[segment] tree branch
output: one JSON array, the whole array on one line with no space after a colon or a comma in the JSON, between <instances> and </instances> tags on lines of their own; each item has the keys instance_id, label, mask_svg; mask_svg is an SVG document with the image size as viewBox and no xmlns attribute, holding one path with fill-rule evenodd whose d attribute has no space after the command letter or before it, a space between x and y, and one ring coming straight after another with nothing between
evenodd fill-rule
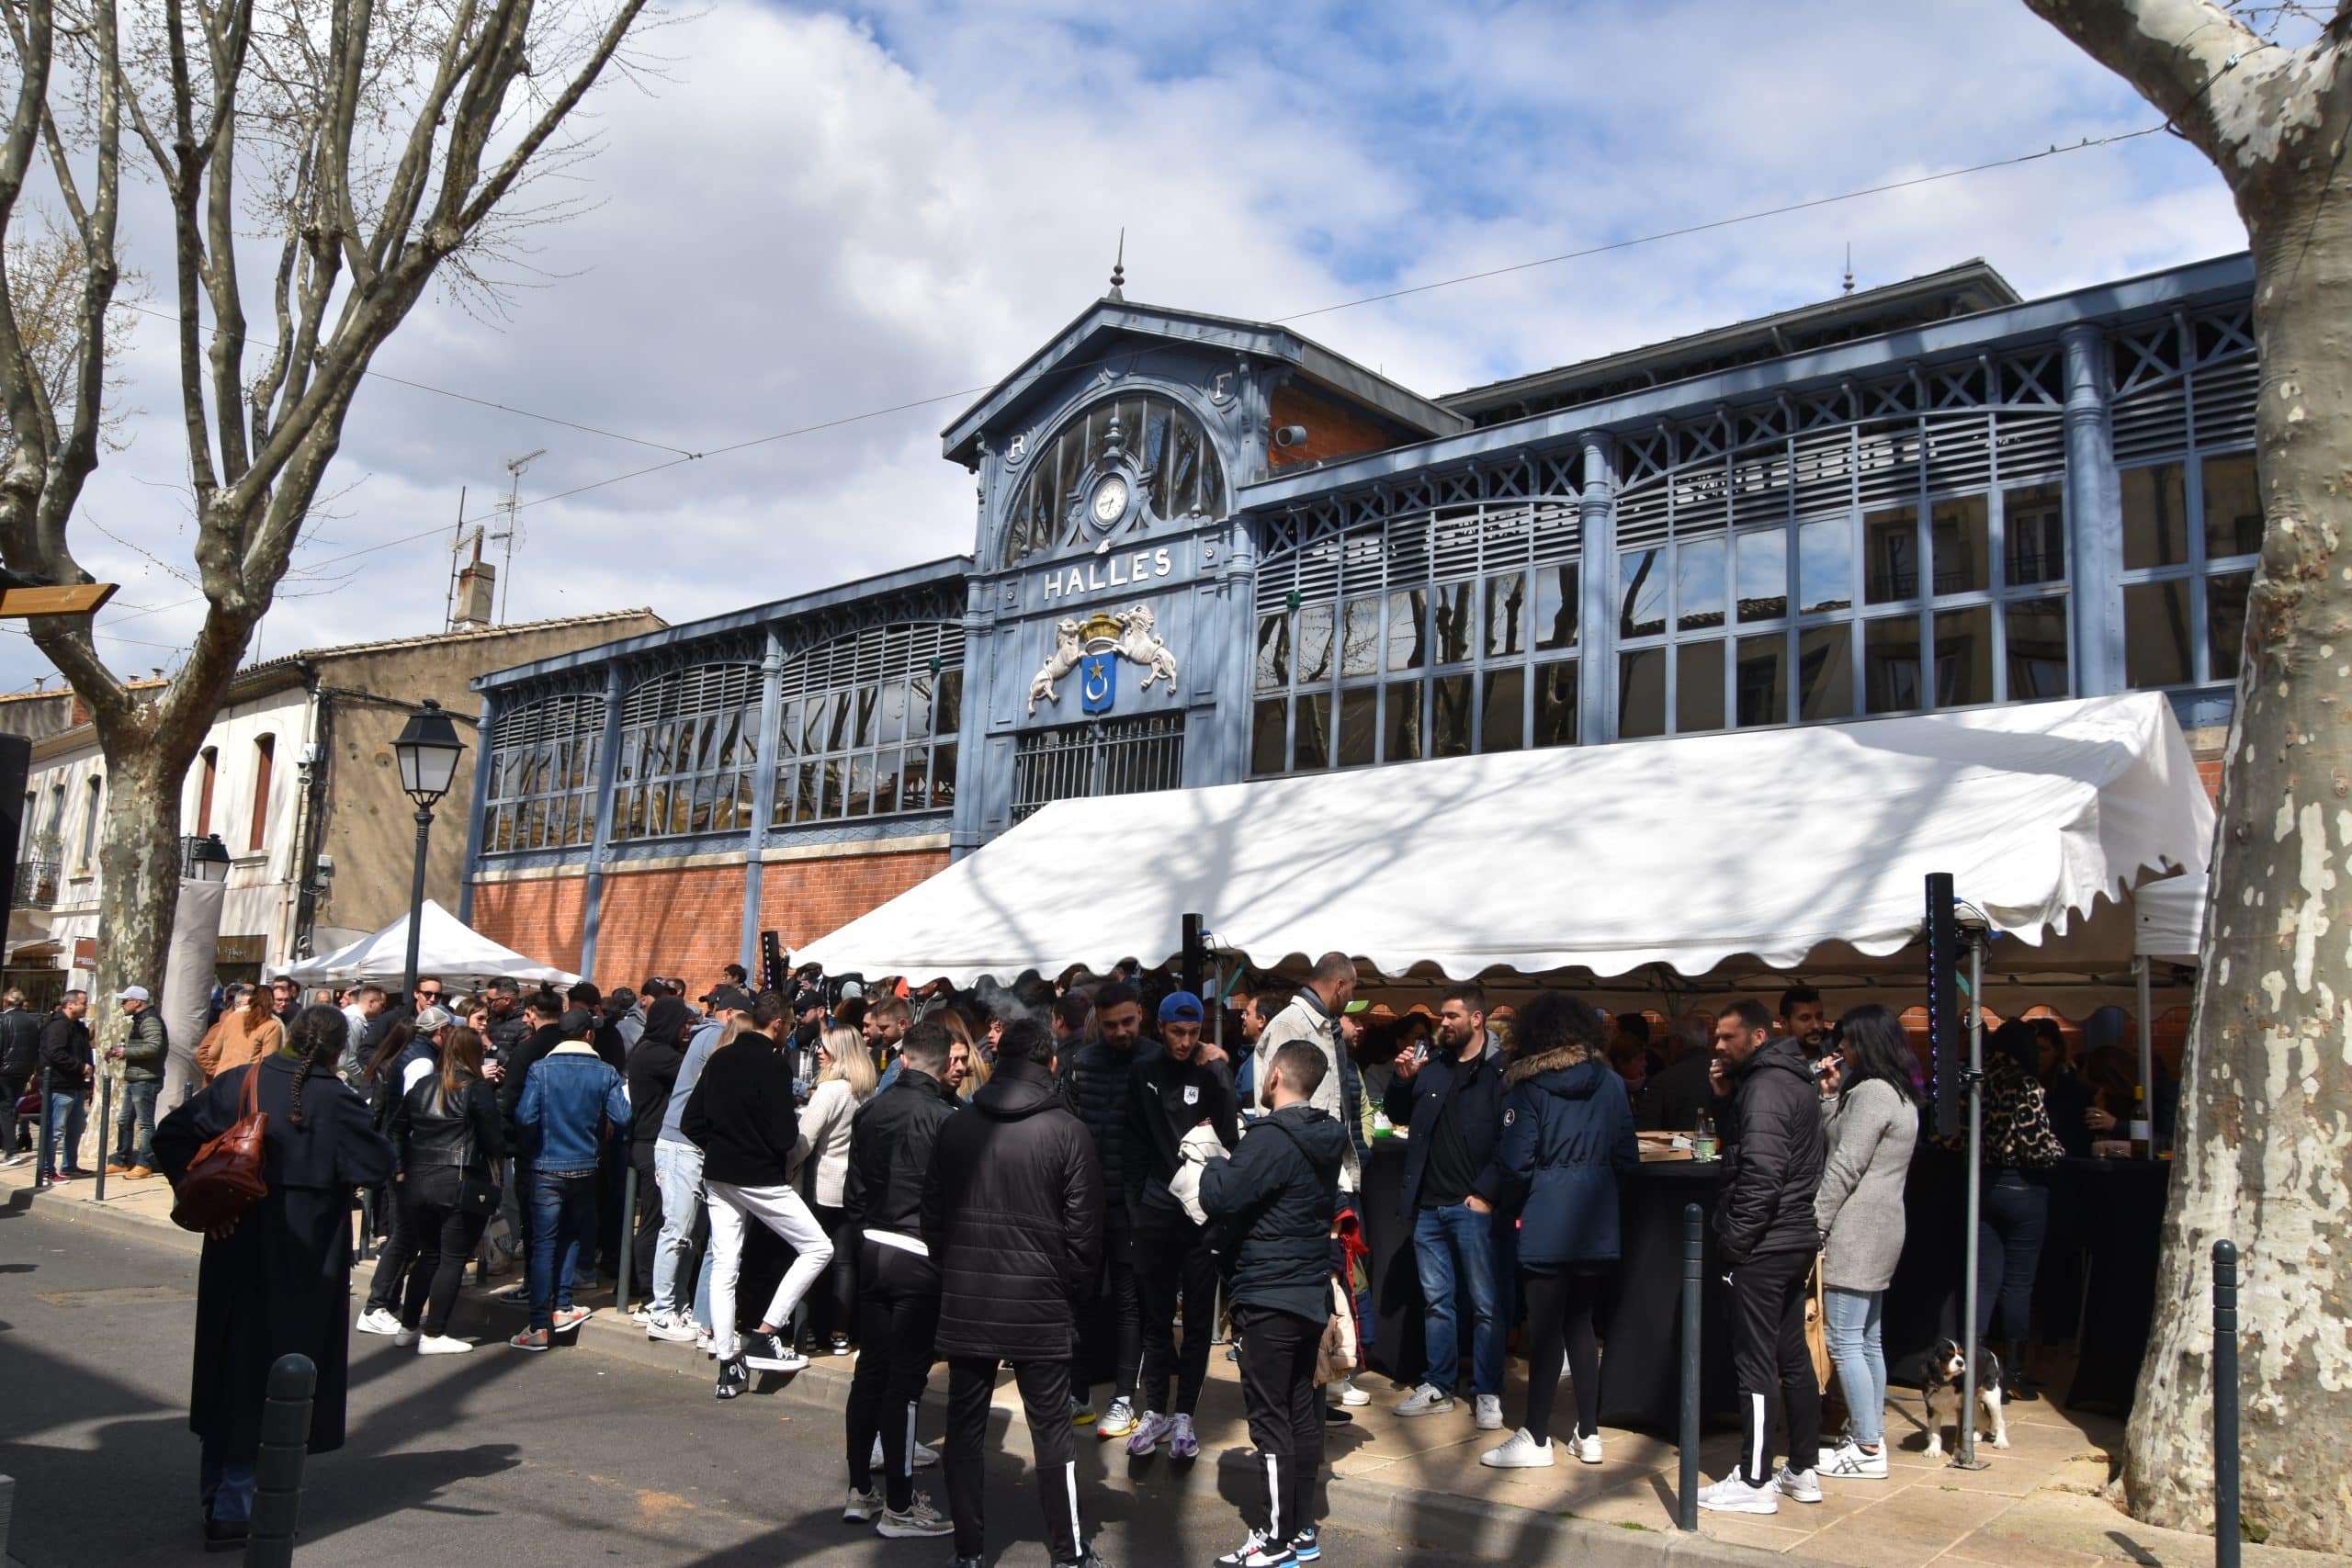
<instances>
[{"instance_id":1,"label":"tree branch","mask_svg":"<svg viewBox=\"0 0 2352 1568\"><path fill-rule=\"evenodd\" d=\"M2237 161L2242 131L2230 129L2238 118L2233 111L2254 78L2269 67L2248 64L2251 56L2272 48L2214 0L2024 0L2026 6L2099 62L2121 75L2227 175Z\"/></svg>"}]
</instances>

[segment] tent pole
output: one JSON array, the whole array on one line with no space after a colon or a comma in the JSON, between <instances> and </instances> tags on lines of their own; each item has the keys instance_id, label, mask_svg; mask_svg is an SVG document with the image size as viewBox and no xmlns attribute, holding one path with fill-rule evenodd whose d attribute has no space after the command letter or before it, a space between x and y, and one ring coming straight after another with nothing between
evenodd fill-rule
<instances>
[{"instance_id":1,"label":"tent pole","mask_svg":"<svg viewBox=\"0 0 2352 1568\"><path fill-rule=\"evenodd\" d=\"M2138 1109L2149 1125L2148 1148L2152 1159L2155 1152L2154 1125L2155 1101L2153 1066L2152 979L2148 958L2138 954L2132 961L2137 994L2138 1069L2143 1099ZM2132 1129L2127 1124L2126 1138L2135 1136Z\"/></svg>"},{"instance_id":2,"label":"tent pole","mask_svg":"<svg viewBox=\"0 0 2352 1568\"><path fill-rule=\"evenodd\" d=\"M1967 1020L1968 1058L1968 1134L1962 1342L1965 1347L1962 1397L1960 1409L1957 1451L1952 1467L1972 1470L1985 1468L1985 1462L1976 1458L1977 1394L1981 1348L1977 1331L1979 1239L1981 1199L1984 1064L1983 1059L1982 957L1985 931L1970 928L1962 933L1968 947Z\"/></svg>"}]
</instances>

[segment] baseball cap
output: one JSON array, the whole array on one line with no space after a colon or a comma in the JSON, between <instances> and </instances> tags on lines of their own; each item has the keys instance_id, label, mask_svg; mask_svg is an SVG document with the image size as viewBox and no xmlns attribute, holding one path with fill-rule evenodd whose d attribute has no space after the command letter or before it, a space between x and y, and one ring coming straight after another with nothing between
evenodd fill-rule
<instances>
[{"instance_id":1,"label":"baseball cap","mask_svg":"<svg viewBox=\"0 0 2352 1568\"><path fill-rule=\"evenodd\" d=\"M135 1000L144 1003L151 1000L149 990L142 987L135 985L125 988L119 993L118 1000Z\"/></svg>"},{"instance_id":2,"label":"baseball cap","mask_svg":"<svg viewBox=\"0 0 2352 1568\"><path fill-rule=\"evenodd\" d=\"M1343 1010L1346 1015L1354 1016L1362 1014L1368 1010L1372 1005L1369 999L1359 999L1349 1002Z\"/></svg>"},{"instance_id":3,"label":"baseball cap","mask_svg":"<svg viewBox=\"0 0 2352 1568\"><path fill-rule=\"evenodd\" d=\"M821 1010L825 1005L821 989L812 986L803 986L796 994L793 1000L793 1010L797 1014L813 1010Z\"/></svg>"},{"instance_id":4,"label":"baseball cap","mask_svg":"<svg viewBox=\"0 0 2352 1568\"><path fill-rule=\"evenodd\" d=\"M719 986L700 999L712 1009L739 1011L747 1010L752 1006L752 998L741 988L730 986Z\"/></svg>"},{"instance_id":5,"label":"baseball cap","mask_svg":"<svg viewBox=\"0 0 2352 1568\"><path fill-rule=\"evenodd\" d=\"M865 996L865 988L861 982L854 980L849 980L842 983L839 994L843 999L861 998Z\"/></svg>"},{"instance_id":6,"label":"baseball cap","mask_svg":"<svg viewBox=\"0 0 2352 1568\"><path fill-rule=\"evenodd\" d=\"M419 1011L414 1019L413 1027L418 1034L429 1034L448 1026L455 1021L453 1015L447 1010L437 1006L430 1006Z\"/></svg>"},{"instance_id":7,"label":"baseball cap","mask_svg":"<svg viewBox=\"0 0 2352 1568\"><path fill-rule=\"evenodd\" d=\"M1199 1022L1204 1019L1204 1010L1200 998L1189 991L1178 990L1169 994L1159 1004L1158 1017L1161 1022L1175 1021Z\"/></svg>"}]
</instances>

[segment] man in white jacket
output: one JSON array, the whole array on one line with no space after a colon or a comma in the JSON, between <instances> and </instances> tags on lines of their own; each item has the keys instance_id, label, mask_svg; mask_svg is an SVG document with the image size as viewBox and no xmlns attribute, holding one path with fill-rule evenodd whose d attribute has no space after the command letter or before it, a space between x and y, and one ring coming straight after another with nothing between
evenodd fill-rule
<instances>
[{"instance_id":1,"label":"man in white jacket","mask_svg":"<svg viewBox=\"0 0 2352 1568\"><path fill-rule=\"evenodd\" d=\"M1308 1102L1345 1124L1349 1117L1342 1087L1340 1021L1354 993L1358 977L1353 961L1342 953L1324 953L1309 973L1305 987L1272 1019L1256 1042L1253 1084L1266 1085L1274 1054L1289 1042L1305 1041L1316 1046L1326 1057L1326 1073ZM1360 1176L1358 1151L1351 1137L1343 1162L1339 1183L1341 1193L1351 1193L1358 1190Z\"/></svg>"}]
</instances>

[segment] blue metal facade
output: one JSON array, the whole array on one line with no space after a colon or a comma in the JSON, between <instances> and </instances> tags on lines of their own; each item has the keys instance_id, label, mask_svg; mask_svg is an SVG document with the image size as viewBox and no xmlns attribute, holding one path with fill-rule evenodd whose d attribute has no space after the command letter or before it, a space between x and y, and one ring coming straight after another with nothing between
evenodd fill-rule
<instances>
[{"instance_id":1,"label":"blue metal facade","mask_svg":"<svg viewBox=\"0 0 2352 1568\"><path fill-rule=\"evenodd\" d=\"M1510 419L1419 397L1278 327L1101 300L947 430L944 446L978 481L975 553L489 677L469 863L477 874L576 869L589 880L590 950L605 866L649 858L741 859L749 953L763 852L929 839L968 852L1046 799L1458 753L2162 687L2192 729L2226 723L2260 514L2253 482L2252 264L2242 255L1812 348ZM1286 468L1272 425L1284 386L1374 439L1355 454Z\"/></svg>"}]
</instances>

